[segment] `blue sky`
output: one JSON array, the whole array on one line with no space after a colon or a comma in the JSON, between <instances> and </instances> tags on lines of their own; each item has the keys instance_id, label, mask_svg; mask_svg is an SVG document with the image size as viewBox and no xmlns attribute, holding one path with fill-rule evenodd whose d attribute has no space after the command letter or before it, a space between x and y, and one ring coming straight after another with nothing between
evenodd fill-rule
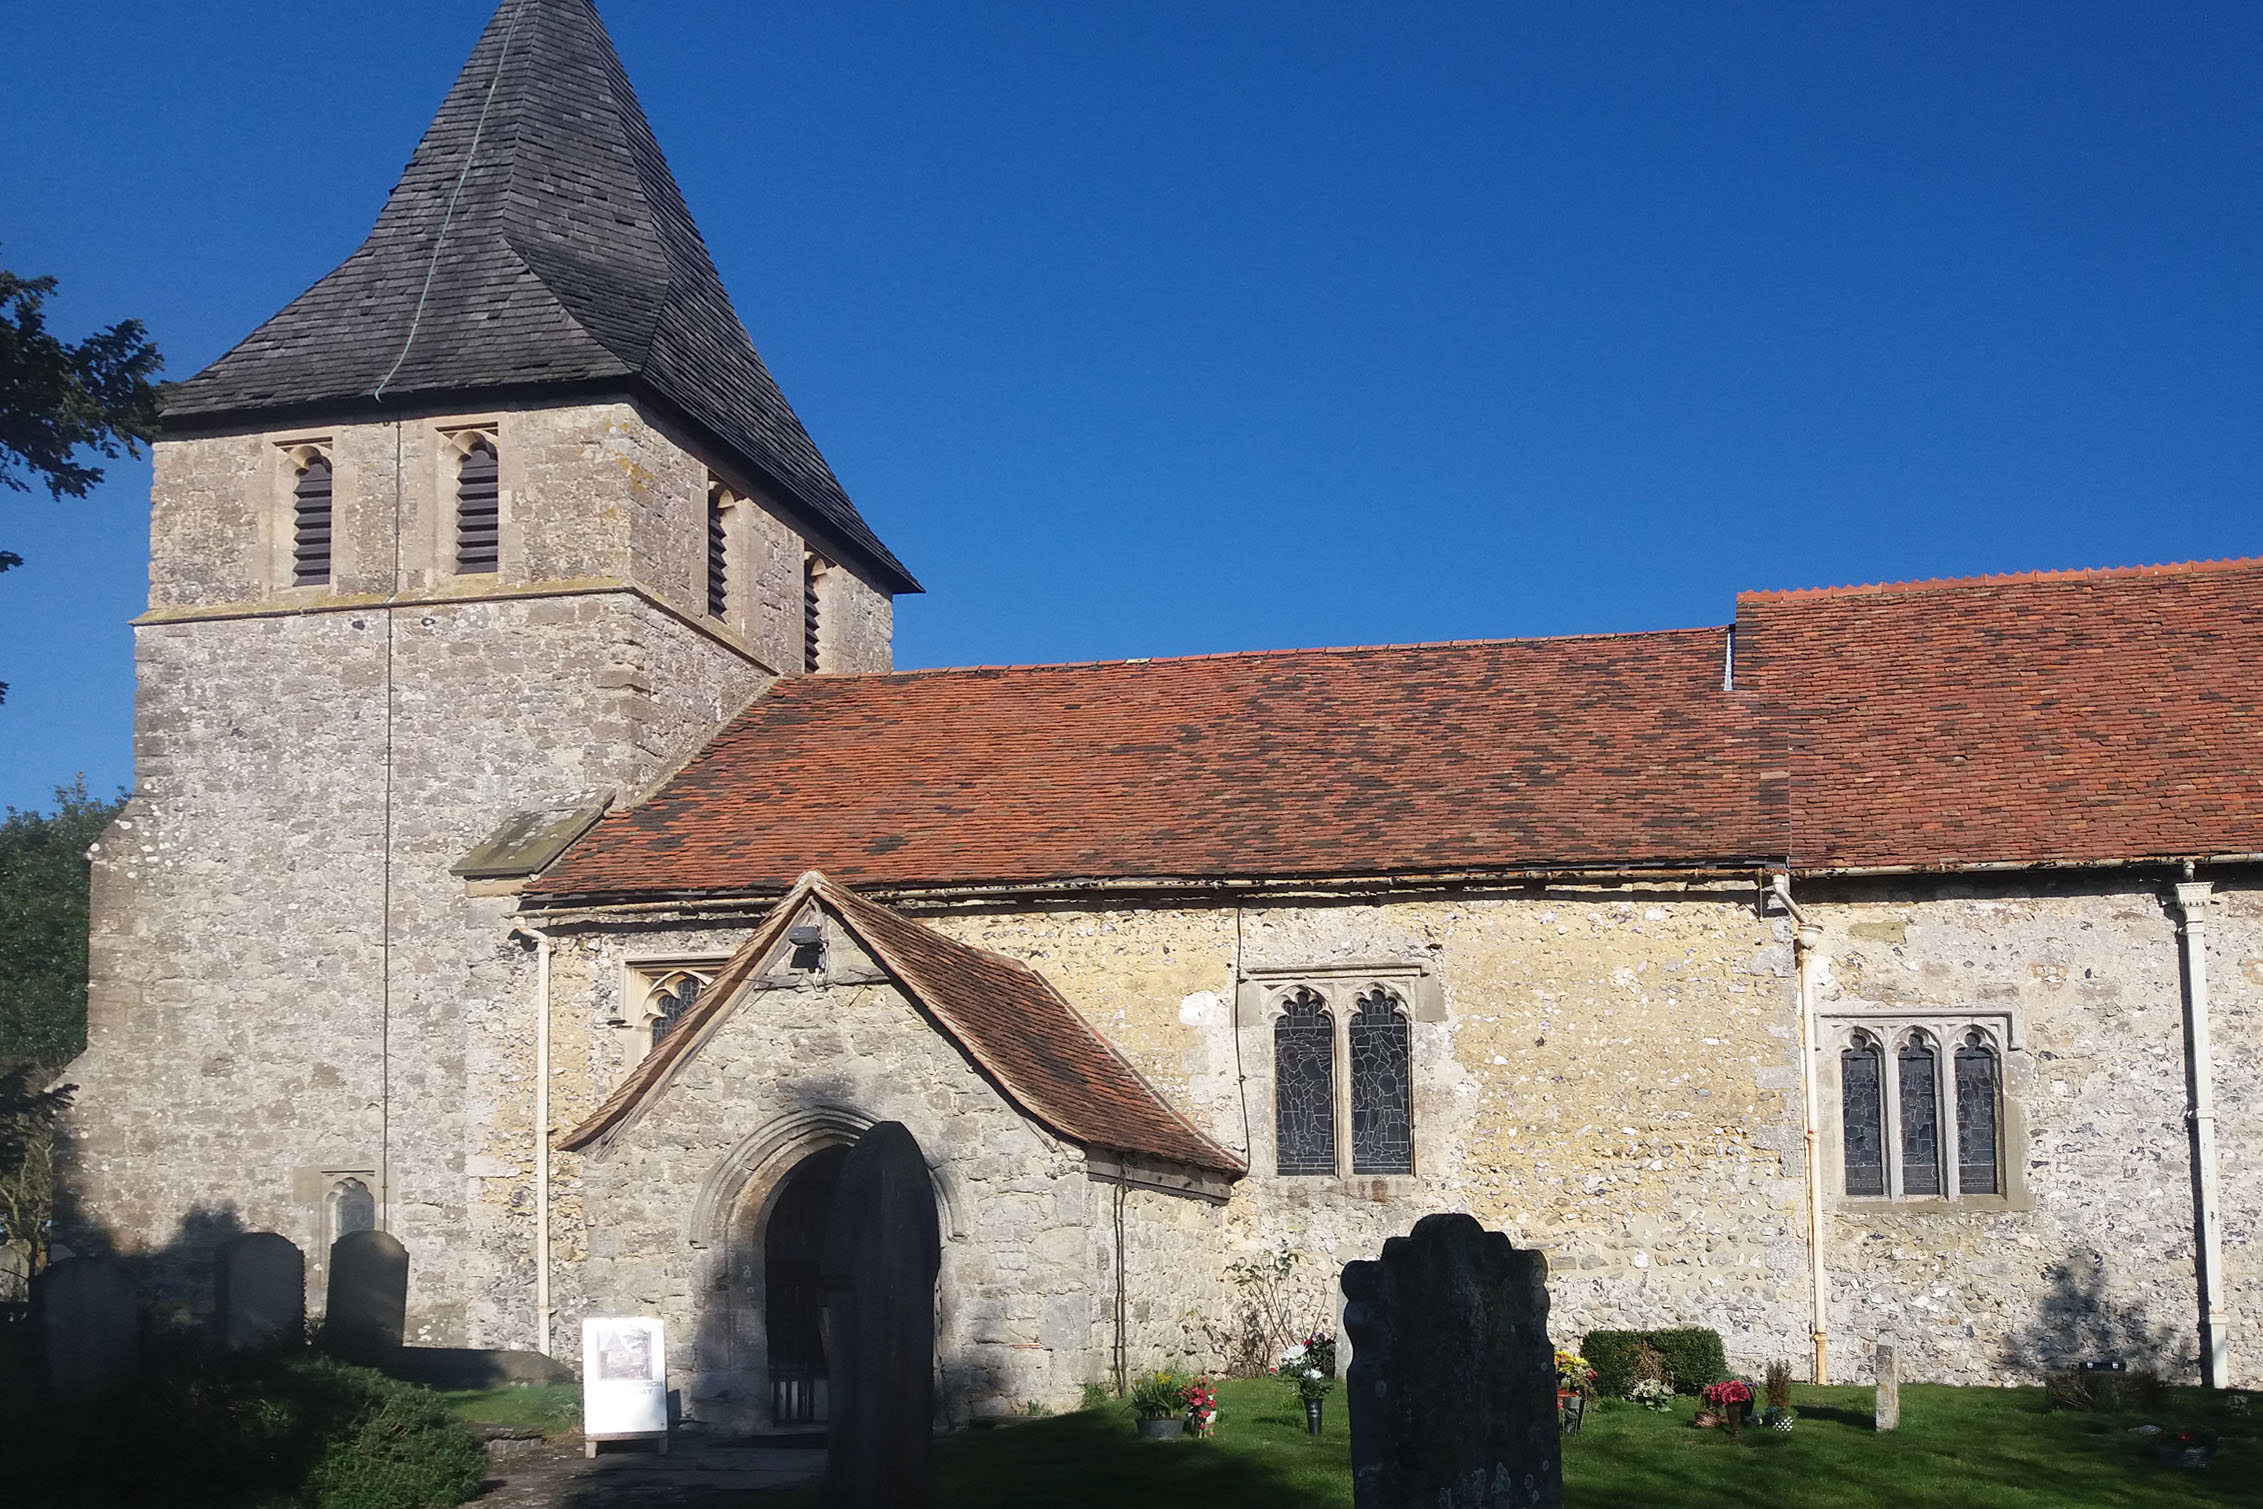
<instances>
[{"instance_id":1,"label":"blue sky","mask_svg":"<svg viewBox=\"0 0 2263 1509\"><path fill-rule=\"evenodd\" d=\"M606 18L756 343L866 516L931 589L899 605L899 665L1016 662L1725 623L1737 589L2263 554L2263 8L2248 4L1665 4L911 3L613 0ZM355 247L487 16L485 0L393 0L385 5L91 1L9 7L10 89L0 96L0 263L65 279L52 322L69 335L129 314L146 319L180 378L214 358ZM131 631L145 589L147 466L126 463L86 502L0 494L0 542L30 562L0 580L0 805L36 806L80 770L98 792L130 783Z\"/></svg>"}]
</instances>

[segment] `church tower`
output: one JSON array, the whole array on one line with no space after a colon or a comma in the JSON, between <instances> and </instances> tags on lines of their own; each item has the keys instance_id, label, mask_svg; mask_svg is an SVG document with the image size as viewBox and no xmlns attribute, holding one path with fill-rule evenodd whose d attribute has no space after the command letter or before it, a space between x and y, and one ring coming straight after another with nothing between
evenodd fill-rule
<instances>
[{"instance_id":1,"label":"church tower","mask_svg":"<svg viewBox=\"0 0 2263 1509\"><path fill-rule=\"evenodd\" d=\"M516 1174L471 1154L525 1099L475 1089L530 1077L533 1021L513 1019L510 908L514 885L609 801L630 801L778 675L889 669L892 596L919 588L848 499L749 341L590 0L504 0L360 249L227 355L171 392L155 455L150 609L137 623L136 797L97 849L89 1047L70 1075L82 1087L66 1143L71 1245L170 1253L157 1269L189 1297L202 1250L232 1227L282 1231L318 1261L340 1230L375 1223L431 1255L467 1228L509 1220ZM416 1277L418 1340L521 1345L488 1298L525 1280L474 1261Z\"/></svg>"}]
</instances>

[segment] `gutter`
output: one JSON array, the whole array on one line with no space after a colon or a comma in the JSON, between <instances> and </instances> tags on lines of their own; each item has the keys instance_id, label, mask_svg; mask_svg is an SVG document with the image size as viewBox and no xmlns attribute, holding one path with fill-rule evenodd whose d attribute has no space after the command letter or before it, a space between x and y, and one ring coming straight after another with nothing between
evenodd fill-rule
<instances>
[{"instance_id":1,"label":"gutter","mask_svg":"<svg viewBox=\"0 0 2263 1509\"><path fill-rule=\"evenodd\" d=\"M1828 1383L1828 1282L1823 1247L1825 1216L1822 1191L1819 1131L1820 1117L1818 1077L1819 1033L1815 1014L1819 987L1816 977L1821 961L1822 932L1793 900L1788 871L1772 876L1770 890L1795 922L1796 977L1799 1013L1804 1130L1804 1169L1807 1198L1807 1238L1810 1262L1811 1335L1813 1351L1813 1383Z\"/></svg>"},{"instance_id":2,"label":"gutter","mask_svg":"<svg viewBox=\"0 0 2263 1509\"><path fill-rule=\"evenodd\" d=\"M2175 885L2173 910L2178 926L2186 989L2186 1021L2190 1100L2187 1112L2197 1190L2198 1260L2202 1310L2200 1331L2202 1378L2207 1387L2220 1389L2230 1386L2229 1322L2224 1293L2221 1220L2205 940L2205 917L2212 898L2212 883L2189 879Z\"/></svg>"}]
</instances>

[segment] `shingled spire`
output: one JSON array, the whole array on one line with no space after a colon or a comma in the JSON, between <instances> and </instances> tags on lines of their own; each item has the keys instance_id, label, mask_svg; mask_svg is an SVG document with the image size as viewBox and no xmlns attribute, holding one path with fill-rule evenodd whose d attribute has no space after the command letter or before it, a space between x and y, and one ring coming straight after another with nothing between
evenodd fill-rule
<instances>
[{"instance_id":1,"label":"shingled spire","mask_svg":"<svg viewBox=\"0 0 2263 1509\"><path fill-rule=\"evenodd\" d=\"M591 0L503 0L364 243L349 259L221 359L171 392L165 408L168 427L185 433L262 416L325 417L487 404L507 397L630 392L689 424L876 569L891 592L920 589L860 517L762 362L735 311Z\"/></svg>"}]
</instances>

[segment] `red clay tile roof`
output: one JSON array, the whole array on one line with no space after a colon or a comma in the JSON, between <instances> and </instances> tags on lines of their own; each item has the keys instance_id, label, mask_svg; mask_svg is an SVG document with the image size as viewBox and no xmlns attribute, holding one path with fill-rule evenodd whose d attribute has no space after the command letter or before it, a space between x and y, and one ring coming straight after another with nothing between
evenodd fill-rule
<instances>
[{"instance_id":1,"label":"red clay tile roof","mask_svg":"<svg viewBox=\"0 0 2263 1509\"><path fill-rule=\"evenodd\" d=\"M529 890L544 897L777 893L808 867L866 888L1091 878L1254 877L1432 872L1468 867L1646 865L1780 856L1781 786L1752 742L1750 699L1721 691L1725 631L1713 629L1562 639L1237 655L1143 662L789 678L775 683L651 800L603 819Z\"/></svg>"},{"instance_id":2,"label":"red clay tile roof","mask_svg":"<svg viewBox=\"0 0 2263 1509\"><path fill-rule=\"evenodd\" d=\"M1043 977L1020 962L948 939L817 875L805 875L735 953L684 1019L591 1116L560 1140L569 1151L589 1148L623 1128L727 1017L747 977L770 955L810 895L828 908L992 1083L1026 1114L1072 1143L1238 1177L1247 1166L1172 1110L1120 1055L1069 1006Z\"/></svg>"},{"instance_id":3,"label":"red clay tile roof","mask_svg":"<svg viewBox=\"0 0 2263 1509\"><path fill-rule=\"evenodd\" d=\"M530 902L777 893L810 864L868 888L1093 881L1441 874L1467 870L1797 867L1846 869L2088 862L2263 853L2263 732L2255 668L2263 663L2263 560L1742 595L1738 603L1736 691L1722 690L1723 630L784 680L775 684L651 800L600 821L528 888Z\"/></svg>"},{"instance_id":4,"label":"red clay tile roof","mask_svg":"<svg viewBox=\"0 0 2263 1509\"><path fill-rule=\"evenodd\" d=\"M2263 853L2263 560L1745 595L1738 614L1739 685L1754 685L1780 710L1793 764L1789 853L1797 868L1947 867Z\"/></svg>"}]
</instances>

